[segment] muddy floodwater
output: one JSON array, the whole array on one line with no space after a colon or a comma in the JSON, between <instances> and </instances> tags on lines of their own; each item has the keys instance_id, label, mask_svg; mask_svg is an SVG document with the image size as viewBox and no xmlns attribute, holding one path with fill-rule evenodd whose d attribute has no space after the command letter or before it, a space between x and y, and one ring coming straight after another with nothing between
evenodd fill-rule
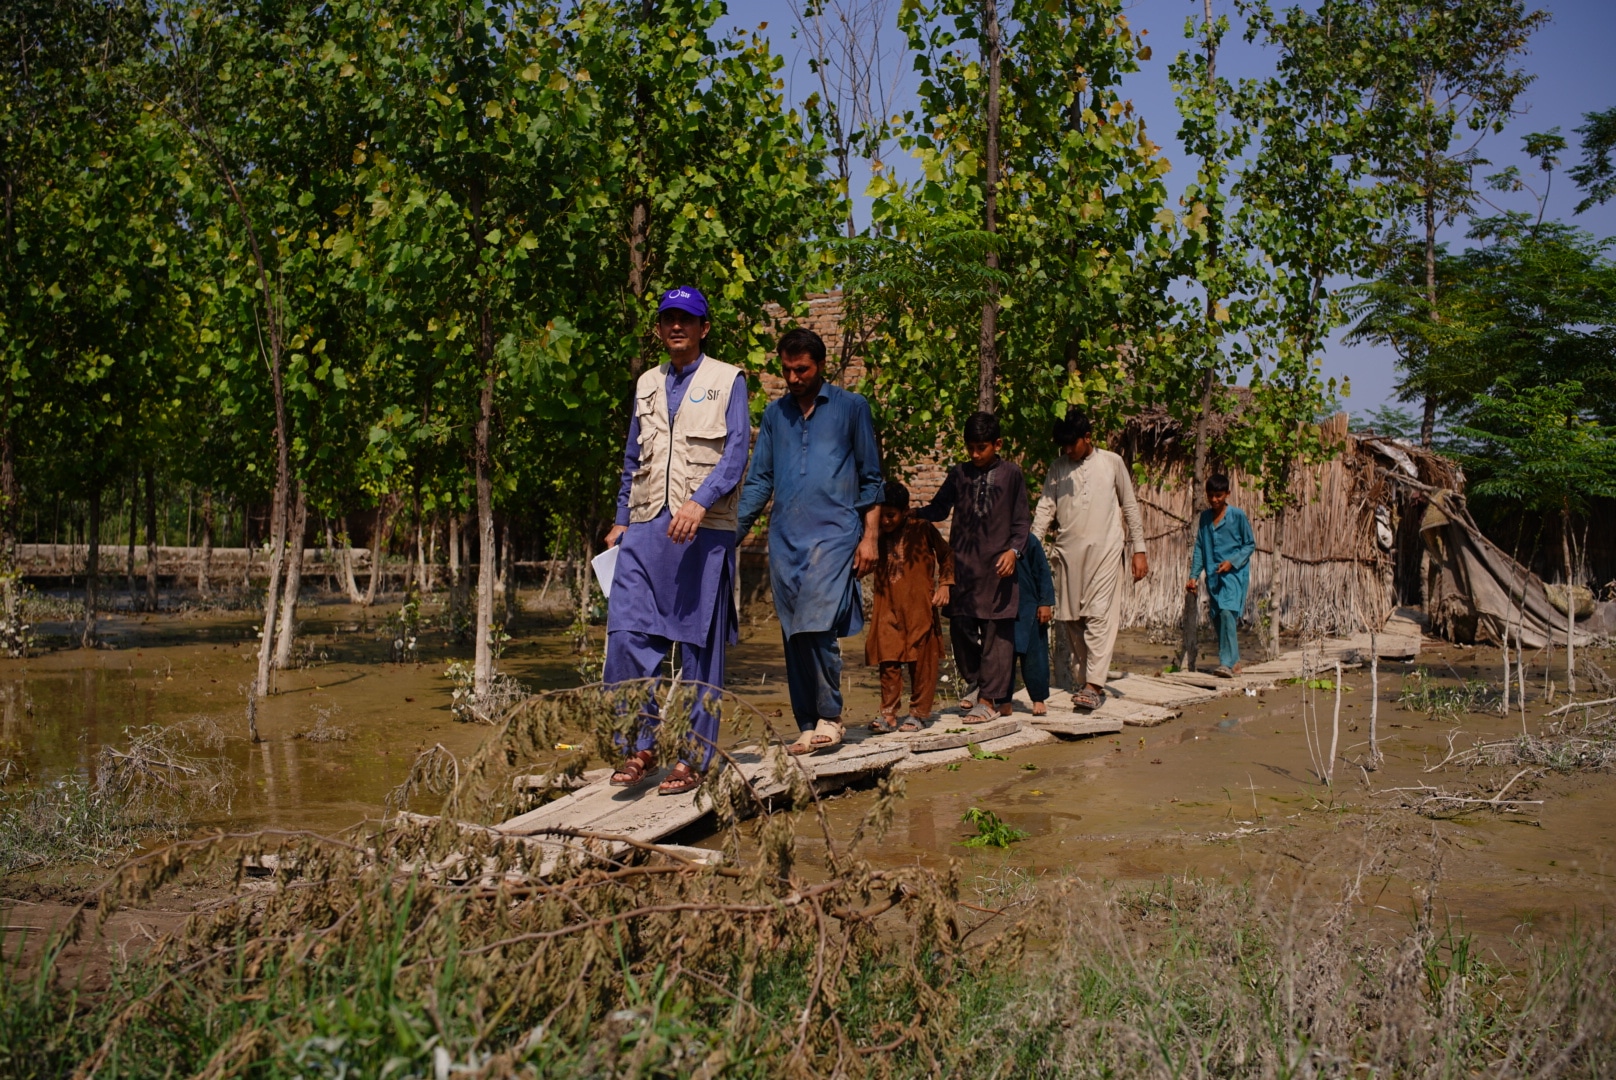
<instances>
[{"instance_id":1,"label":"muddy floodwater","mask_svg":"<svg viewBox=\"0 0 1616 1080\"><path fill-rule=\"evenodd\" d=\"M911 775L877 861L943 867L958 859L963 877L979 881L1067 872L1095 879L1140 880L1187 872L1241 879L1327 877L1370 865L1378 884L1364 899L1391 912L1406 909L1411 879L1441 861L1443 901L1472 928L1495 935L1607 917L1616 867L1616 778L1607 772L1538 773L1519 780L1509 794L1533 802L1514 814L1482 810L1434 821L1399 807L1408 797L1386 789L1445 785L1496 789L1514 770L1426 773L1454 747L1521 732L1522 717L1489 712L1432 716L1398 707L1405 676L1422 667L1441 683L1499 679L1497 652L1428 641L1420 660L1381 668L1379 714L1386 765L1371 774L1354 765L1365 758L1370 708L1369 672L1347 672L1334 789L1315 777L1301 723L1304 688L1294 686L1207 702L1158 728L1032 747L1009 755ZM437 743L461 757L475 750L491 729L454 721L445 666L468 652L428 643L419 663L393 663L382 610L333 605L304 608L303 666L279 675L279 690L259 711L260 745L247 742L244 692L256 669L256 620L246 613L110 618L103 626L106 649L62 649L22 661L0 661L0 750L38 783L73 772L88 776L101 746L125 744L130 729L206 718L223 731L236 782L230 804L197 827L235 830L267 826L335 830L378 816L417 753ZM790 726L777 624L764 618L747 627L731 658L729 682L784 734ZM501 666L533 690L577 685L577 659L565 630L519 627ZM991 810L1028 837L1007 850L966 848L963 815L970 806ZM849 720L863 722L876 712L875 675L862 664L862 641L846 641ZM867 788L824 800L833 837L849 835L877 797ZM1115 666L1141 672L1159 670L1170 650L1132 632L1120 644ZM1544 674L1539 666L1525 725L1534 732L1545 724ZM807 856L823 842L811 815L803 815L801 832ZM1312 690L1328 738L1334 694ZM685 843L716 843L699 831L676 838ZM1608 667L1609 654L1589 649L1587 658Z\"/></svg>"}]
</instances>

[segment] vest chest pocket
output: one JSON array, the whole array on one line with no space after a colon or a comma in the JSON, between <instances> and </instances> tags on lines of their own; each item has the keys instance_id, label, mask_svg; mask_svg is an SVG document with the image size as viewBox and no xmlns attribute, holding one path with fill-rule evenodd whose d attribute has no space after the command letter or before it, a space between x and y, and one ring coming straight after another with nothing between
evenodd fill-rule
<instances>
[{"instance_id":1,"label":"vest chest pocket","mask_svg":"<svg viewBox=\"0 0 1616 1080\"><path fill-rule=\"evenodd\" d=\"M687 456L690 463L694 465L708 467L716 466L721 459L725 443L724 436L714 437L687 436Z\"/></svg>"}]
</instances>

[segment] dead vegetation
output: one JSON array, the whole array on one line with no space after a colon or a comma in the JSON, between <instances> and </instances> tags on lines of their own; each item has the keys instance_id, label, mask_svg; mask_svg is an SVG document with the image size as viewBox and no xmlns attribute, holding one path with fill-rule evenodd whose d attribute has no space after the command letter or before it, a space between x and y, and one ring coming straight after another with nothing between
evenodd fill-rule
<instances>
[{"instance_id":1,"label":"dead vegetation","mask_svg":"<svg viewBox=\"0 0 1616 1080\"><path fill-rule=\"evenodd\" d=\"M228 808L235 778L220 753L225 735L210 719L198 718L182 724L126 729L126 746L103 746L95 762L93 778L73 774L40 783L31 782L17 770L7 770L0 783L0 874L17 873L68 862L109 863L149 836L178 835L187 823L203 812Z\"/></svg>"}]
</instances>

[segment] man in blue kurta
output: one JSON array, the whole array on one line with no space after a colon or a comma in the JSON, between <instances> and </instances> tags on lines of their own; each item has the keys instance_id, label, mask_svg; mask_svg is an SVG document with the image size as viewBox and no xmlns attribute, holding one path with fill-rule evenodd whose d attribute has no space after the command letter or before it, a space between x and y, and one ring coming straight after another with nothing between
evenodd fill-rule
<instances>
[{"instance_id":1,"label":"man in blue kurta","mask_svg":"<svg viewBox=\"0 0 1616 1080\"><path fill-rule=\"evenodd\" d=\"M605 541L620 548L612 583L604 677L608 685L656 677L675 642L681 647L681 681L701 687L691 713L693 741L658 789L660 794L677 794L698 788L715 749L718 730L717 693L723 685L725 649L736 641L738 628L734 585L738 487L744 472L751 432L746 379L740 369L704 355L703 348L710 325L707 300L695 287L670 289L660 300L656 330L668 353L668 361L642 374L636 387L620 485L616 520ZM650 704L633 750L610 780L615 786L633 787L649 779L655 763L656 719Z\"/></svg>"},{"instance_id":2,"label":"man in blue kurta","mask_svg":"<svg viewBox=\"0 0 1616 1080\"><path fill-rule=\"evenodd\" d=\"M1209 611L1218 638L1219 665L1213 673L1222 677L1232 677L1240 671L1237 620L1244 610L1249 584L1249 561L1255 550L1255 539L1248 517L1240 508L1228 506L1231 484L1224 474L1214 474L1207 480L1206 489L1209 507L1200 514L1193 552L1191 573L1186 589L1194 594L1203 571L1207 579Z\"/></svg>"},{"instance_id":3,"label":"man in blue kurta","mask_svg":"<svg viewBox=\"0 0 1616 1080\"><path fill-rule=\"evenodd\" d=\"M778 350L788 392L765 409L739 508L739 534L745 536L773 498L769 527L769 563L774 602L784 638L789 694L800 737L788 748L794 755L835 748L843 739L840 638L856 634L863 626L862 602L856 579L874 568L878 560L879 515L884 489L872 417L866 399L823 380L826 351L819 334L798 328L783 335Z\"/></svg>"}]
</instances>

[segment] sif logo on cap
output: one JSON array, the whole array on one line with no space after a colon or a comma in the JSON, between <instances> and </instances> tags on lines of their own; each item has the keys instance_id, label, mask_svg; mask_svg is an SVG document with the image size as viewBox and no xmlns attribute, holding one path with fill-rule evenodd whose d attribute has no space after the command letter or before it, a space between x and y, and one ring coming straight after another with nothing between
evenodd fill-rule
<instances>
[{"instance_id":1,"label":"sif logo on cap","mask_svg":"<svg viewBox=\"0 0 1616 1080\"><path fill-rule=\"evenodd\" d=\"M680 310L699 318L709 318L709 306L703 294L696 287L682 286L670 289L664 293L658 307L658 312L670 310Z\"/></svg>"}]
</instances>

